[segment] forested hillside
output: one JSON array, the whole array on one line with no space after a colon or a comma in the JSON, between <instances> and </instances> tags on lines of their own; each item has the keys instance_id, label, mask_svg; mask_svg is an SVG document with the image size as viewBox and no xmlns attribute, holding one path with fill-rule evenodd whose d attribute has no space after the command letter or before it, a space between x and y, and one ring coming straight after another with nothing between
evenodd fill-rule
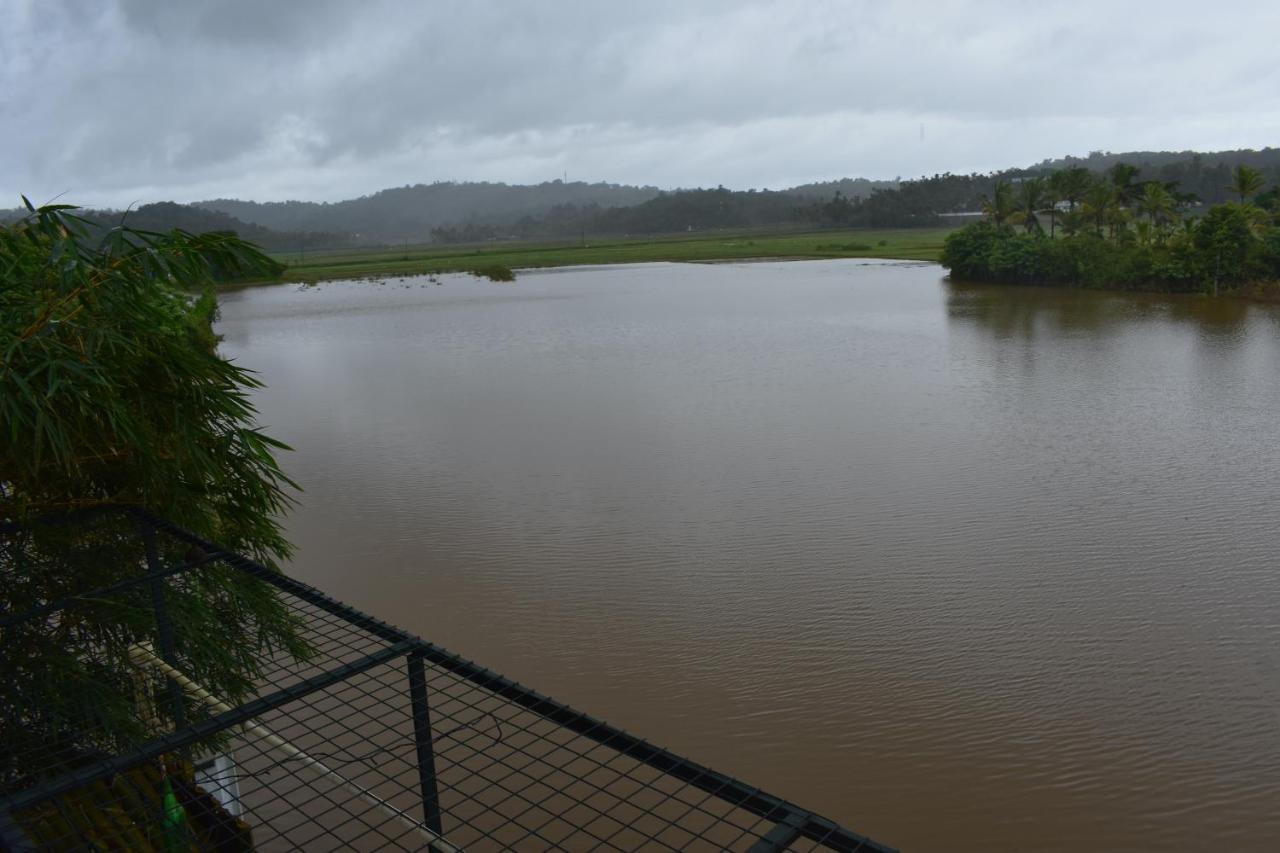
<instances>
[{"instance_id":1,"label":"forested hillside","mask_svg":"<svg viewBox=\"0 0 1280 853\"><path fill-rule=\"evenodd\" d=\"M873 191L897 188L901 180L871 180L863 178L844 178L841 179L804 184L789 188L783 191L790 194L813 198L830 199L837 193L849 198L865 198L871 195Z\"/></svg>"},{"instance_id":2,"label":"forested hillside","mask_svg":"<svg viewBox=\"0 0 1280 853\"><path fill-rule=\"evenodd\" d=\"M1191 151L1173 152L1093 152L1084 158L1070 157L1045 161L1026 171L1040 175L1071 166L1082 166L1094 173L1102 173L1119 163L1136 166L1147 179L1176 184L1185 192L1194 193L1206 204L1216 204L1230 199L1231 193L1227 188L1231 183L1233 170L1240 164L1256 170L1272 185L1280 182L1280 148L1268 147L1260 150L1247 149L1200 153Z\"/></svg>"},{"instance_id":3,"label":"forested hillside","mask_svg":"<svg viewBox=\"0 0 1280 853\"><path fill-rule=\"evenodd\" d=\"M945 221L945 214L976 213L997 185L1046 176L1058 169L1048 161L1029 168L1012 168L995 173L959 175L947 173L896 183L850 179L807 185L782 192L714 190L684 190L662 193L647 201L624 209L572 204L560 205L539 216L526 216L503 221L462 221L433 228L432 239L444 242L469 242L509 238L536 239L594 235L671 233L679 231L769 226L898 228L937 226ZM1191 212L1229 199L1233 170L1241 164L1257 170L1269 185L1280 184L1280 148L1257 151L1232 151L1211 153L1133 152L1122 154L1101 153L1065 161L1098 176L1120 163L1133 167L1135 181L1155 181L1178 189L1178 201Z\"/></svg>"},{"instance_id":4,"label":"forested hillside","mask_svg":"<svg viewBox=\"0 0 1280 853\"><path fill-rule=\"evenodd\" d=\"M280 231L245 222L224 213L171 202L159 202L142 206L128 211L83 211L79 214L87 220L106 227L114 226L123 222L135 229L165 232L176 228L196 234L217 231L233 232L244 239L271 251L291 251L303 248L350 246L356 241L353 235L333 232L292 232Z\"/></svg>"},{"instance_id":5,"label":"forested hillside","mask_svg":"<svg viewBox=\"0 0 1280 853\"><path fill-rule=\"evenodd\" d=\"M558 180L534 185L511 185L503 183L464 183L446 182L390 188L363 197L332 203L291 201L262 203L223 199L201 202L195 206L227 213L244 221L282 231L326 231L355 233L362 242L426 242L433 227L463 223L497 224L514 222L524 217L540 217L560 205L624 207L640 203L658 195L659 189L605 183L563 182Z\"/></svg>"}]
</instances>

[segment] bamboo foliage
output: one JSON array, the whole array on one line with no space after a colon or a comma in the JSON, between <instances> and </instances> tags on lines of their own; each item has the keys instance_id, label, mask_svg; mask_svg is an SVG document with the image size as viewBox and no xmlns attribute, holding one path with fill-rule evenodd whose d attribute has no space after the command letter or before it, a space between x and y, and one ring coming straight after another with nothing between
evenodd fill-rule
<instances>
[{"instance_id":1,"label":"bamboo foliage","mask_svg":"<svg viewBox=\"0 0 1280 853\"><path fill-rule=\"evenodd\" d=\"M258 429L250 393L261 384L251 372L219 356L212 327L217 302L209 285L222 274L271 274L280 268L257 249L230 234L153 233L122 226L92 233L67 205L35 207L27 203L28 215L0 233L0 520L22 523L49 513L106 503L142 505L200 534L270 565L290 553L275 517L288 506L293 485L274 459L286 446ZM0 728L0 787L75 763L85 754L113 750L148 734L131 697L126 649L136 641L154 641L159 628L146 590L136 588L101 600L85 598L57 614L2 629ZM299 656L307 653L293 620L270 586L224 567L211 566L166 584L179 661L192 676L233 700L252 690L263 656L282 649ZM140 574L146 566L136 527L124 522L104 522L87 529L40 528L0 539L0 609L11 615ZM172 565L190 556L176 546L161 548L161 560Z\"/></svg>"}]
</instances>

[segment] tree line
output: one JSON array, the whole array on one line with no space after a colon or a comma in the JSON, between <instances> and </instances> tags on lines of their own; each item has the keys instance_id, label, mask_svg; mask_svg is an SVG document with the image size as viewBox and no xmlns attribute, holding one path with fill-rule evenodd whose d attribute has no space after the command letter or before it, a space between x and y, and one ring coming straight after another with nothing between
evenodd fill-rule
<instances>
[{"instance_id":1,"label":"tree line","mask_svg":"<svg viewBox=\"0 0 1280 853\"><path fill-rule=\"evenodd\" d=\"M1071 176L1066 180L1079 182L1115 169L1129 170L1132 183L1140 173L1150 179L1138 183L1159 183L1170 193L1173 204L1186 208L1217 204L1232 198L1229 188L1235 166L1246 165L1274 185L1280 182L1280 149L1212 154L1143 154L1139 165L1113 159L1113 155L1097 153L1084 160L1067 160L1062 168L1040 166L983 174L937 174L887 185L830 183L777 191L734 191L723 188L664 191L645 201L622 208L593 204L562 204L540 213L499 221L452 223L432 229L432 239L443 242L473 242L514 238L530 240L598 235L647 234L770 226L802 228L891 228L936 227L947 224L948 214L977 213L1000 186L1020 186L1029 180L1062 182L1059 172ZM822 188L836 188L828 197L814 197ZM866 195L843 190L866 188ZM1080 186L1066 190L1081 194ZM1106 161L1106 169L1092 168Z\"/></svg>"},{"instance_id":2,"label":"tree line","mask_svg":"<svg viewBox=\"0 0 1280 853\"><path fill-rule=\"evenodd\" d=\"M1228 172L1219 194L1230 199L1211 206L1197 217L1190 212L1201 203L1197 193L1184 191L1175 180L1143 179L1141 168L1119 161L1099 175L1078 164L1016 181L997 180L980 203L984 219L952 233L946 240L942 260L955 278L988 281L1141 290L1218 292L1252 286L1273 287L1280 277L1280 185L1263 191L1267 182L1261 170L1240 163Z\"/></svg>"}]
</instances>

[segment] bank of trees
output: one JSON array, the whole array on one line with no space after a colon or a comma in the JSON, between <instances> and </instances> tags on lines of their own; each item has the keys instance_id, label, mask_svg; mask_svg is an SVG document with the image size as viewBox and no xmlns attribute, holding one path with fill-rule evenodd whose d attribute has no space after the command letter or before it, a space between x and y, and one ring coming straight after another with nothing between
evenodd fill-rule
<instances>
[{"instance_id":1,"label":"bank of trees","mask_svg":"<svg viewBox=\"0 0 1280 853\"><path fill-rule=\"evenodd\" d=\"M1280 230L1276 226L1280 195L1275 188L1262 193L1265 182L1261 172L1242 163L1229 173L1222 190L1237 199L1212 206L1200 217L1188 216L1188 209L1200 200L1171 181L1142 180L1141 170L1120 161L1098 176L1078 165L1016 182L997 181L981 205L985 218L948 236L941 261L959 279L1120 289L1213 292L1280 280Z\"/></svg>"}]
</instances>

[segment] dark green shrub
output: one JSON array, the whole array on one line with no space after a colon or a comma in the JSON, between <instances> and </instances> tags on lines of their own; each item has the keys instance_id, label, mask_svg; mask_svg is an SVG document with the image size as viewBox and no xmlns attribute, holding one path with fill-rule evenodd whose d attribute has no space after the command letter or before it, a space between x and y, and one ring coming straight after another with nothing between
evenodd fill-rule
<instances>
[{"instance_id":1,"label":"dark green shrub","mask_svg":"<svg viewBox=\"0 0 1280 853\"><path fill-rule=\"evenodd\" d=\"M515 281L516 277L514 272L510 268L503 265L494 264L475 268L472 272L473 276L486 278L496 282L510 282Z\"/></svg>"}]
</instances>

